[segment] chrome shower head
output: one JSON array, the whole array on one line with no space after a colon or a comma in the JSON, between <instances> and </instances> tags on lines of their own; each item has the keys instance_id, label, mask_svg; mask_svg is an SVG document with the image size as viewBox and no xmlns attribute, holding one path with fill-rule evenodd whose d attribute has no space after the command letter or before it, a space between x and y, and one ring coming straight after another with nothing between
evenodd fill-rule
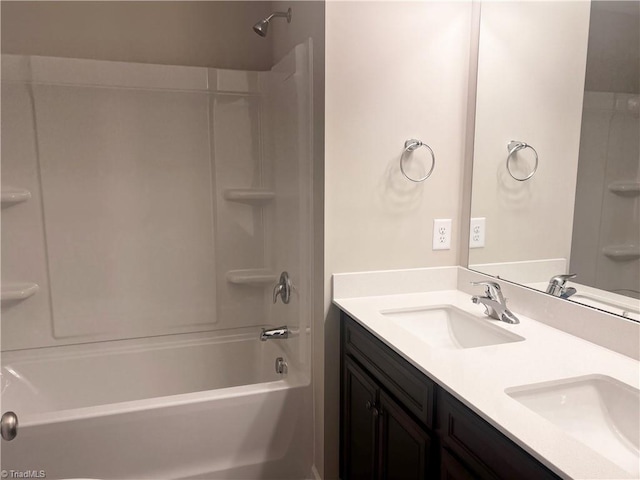
<instances>
[{"instance_id":1,"label":"chrome shower head","mask_svg":"<svg viewBox=\"0 0 640 480\"><path fill-rule=\"evenodd\" d=\"M253 27L254 32L256 33L262 37L266 37L268 32L268 28L269 22L265 19L264 19L255 24Z\"/></svg>"},{"instance_id":2,"label":"chrome shower head","mask_svg":"<svg viewBox=\"0 0 640 480\"><path fill-rule=\"evenodd\" d=\"M266 18L256 23L253 27L254 32L263 37L267 37L269 23L273 17L283 17L287 19L287 23L291 23L292 12L290 7L286 12L275 12L270 15Z\"/></svg>"}]
</instances>

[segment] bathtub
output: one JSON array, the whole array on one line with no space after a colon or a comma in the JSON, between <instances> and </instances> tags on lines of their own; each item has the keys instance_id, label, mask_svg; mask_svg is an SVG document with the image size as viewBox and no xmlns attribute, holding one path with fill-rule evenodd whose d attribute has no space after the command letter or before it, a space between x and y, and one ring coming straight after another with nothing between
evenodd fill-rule
<instances>
[{"instance_id":1,"label":"bathtub","mask_svg":"<svg viewBox=\"0 0 640 480\"><path fill-rule=\"evenodd\" d=\"M308 374L302 372L288 347L295 339L260 342L256 329L229 334L195 334L70 346L2 353L2 411L14 410L19 418L18 435L12 442L2 441L1 468L9 472L44 472L47 478L211 479L222 478L306 478L310 473L312 405ZM276 357L285 357L289 372L278 375L274 366Z\"/></svg>"}]
</instances>

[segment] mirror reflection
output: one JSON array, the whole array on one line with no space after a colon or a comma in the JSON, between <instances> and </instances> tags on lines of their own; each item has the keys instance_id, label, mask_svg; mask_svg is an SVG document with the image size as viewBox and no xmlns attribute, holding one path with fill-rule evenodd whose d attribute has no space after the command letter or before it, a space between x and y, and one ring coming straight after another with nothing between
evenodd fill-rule
<instances>
[{"instance_id":1,"label":"mirror reflection","mask_svg":"<svg viewBox=\"0 0 640 480\"><path fill-rule=\"evenodd\" d=\"M481 12L469 262L470 268L558 296L640 321L640 2L593 2L482 2Z\"/></svg>"}]
</instances>

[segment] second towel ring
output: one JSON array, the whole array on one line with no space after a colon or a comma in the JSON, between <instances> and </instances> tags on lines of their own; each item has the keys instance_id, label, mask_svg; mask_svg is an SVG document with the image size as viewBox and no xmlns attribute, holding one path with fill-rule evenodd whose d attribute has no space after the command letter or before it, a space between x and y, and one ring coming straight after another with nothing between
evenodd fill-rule
<instances>
[{"instance_id":1,"label":"second towel ring","mask_svg":"<svg viewBox=\"0 0 640 480\"><path fill-rule=\"evenodd\" d=\"M536 172L538 168L539 161L537 152L535 148L525 142L517 141L512 141L507 145L508 155L506 161L506 167L508 172L513 179L521 182L530 179ZM522 178L516 177L512 172L510 168L510 161L513 155L517 152L526 148L530 148L533 152L535 156L535 164L533 169L526 177Z\"/></svg>"},{"instance_id":2,"label":"second towel ring","mask_svg":"<svg viewBox=\"0 0 640 480\"><path fill-rule=\"evenodd\" d=\"M412 139L405 141L405 147L401 156L400 161L400 169L403 175L409 180L413 182L418 183L422 182L430 177L435 167L435 156L433 150L425 143L419 140L415 139ZM431 158L431 166L427 174L419 179L415 179L411 177L405 172L403 163L406 152L412 152L420 147L424 147L430 152Z\"/></svg>"}]
</instances>

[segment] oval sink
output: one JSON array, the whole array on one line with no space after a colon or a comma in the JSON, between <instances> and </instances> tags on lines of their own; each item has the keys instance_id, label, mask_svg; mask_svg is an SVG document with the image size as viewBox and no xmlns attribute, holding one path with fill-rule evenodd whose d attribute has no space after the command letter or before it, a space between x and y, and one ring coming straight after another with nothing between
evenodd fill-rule
<instances>
[{"instance_id":1,"label":"oval sink","mask_svg":"<svg viewBox=\"0 0 640 480\"><path fill-rule=\"evenodd\" d=\"M381 311L380 313L391 320L400 327L415 335L432 347L450 349L464 349L522 341L524 338L492 324L488 318L479 318L454 306L446 305L440 306Z\"/></svg>"},{"instance_id":2,"label":"oval sink","mask_svg":"<svg viewBox=\"0 0 640 480\"><path fill-rule=\"evenodd\" d=\"M505 393L589 447L630 473L637 476L640 472L639 438L640 434L640 391L613 378L602 375L590 375L551 382L507 388Z\"/></svg>"}]
</instances>

